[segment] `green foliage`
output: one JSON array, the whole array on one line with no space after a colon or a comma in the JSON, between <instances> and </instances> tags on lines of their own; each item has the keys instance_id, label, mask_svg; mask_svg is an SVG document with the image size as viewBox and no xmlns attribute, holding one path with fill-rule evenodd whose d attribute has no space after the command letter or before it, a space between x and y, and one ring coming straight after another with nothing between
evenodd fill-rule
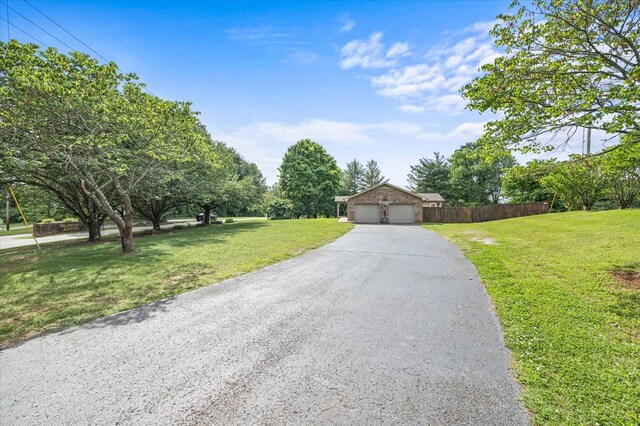
<instances>
[{"instance_id":1,"label":"green foliage","mask_svg":"<svg viewBox=\"0 0 640 426\"><path fill-rule=\"evenodd\" d=\"M38 222L44 218L51 218L60 220L72 213L60 201L55 195L34 185L14 184L12 187L25 216L28 222ZM10 197L10 221L21 222L22 220L18 210L15 206L15 202ZM4 208L1 216L4 218ZM2 200L4 203L4 196Z\"/></svg>"},{"instance_id":2,"label":"green foliage","mask_svg":"<svg viewBox=\"0 0 640 426\"><path fill-rule=\"evenodd\" d=\"M603 194L604 182L602 173L598 166L597 159L589 158L579 159L575 158L574 160L558 164L553 171L541 180L542 185L557 193L559 197L569 210L590 210L593 206Z\"/></svg>"},{"instance_id":3,"label":"green foliage","mask_svg":"<svg viewBox=\"0 0 640 426\"><path fill-rule=\"evenodd\" d=\"M52 218L43 218L38 222L42 224L46 224L55 223L56 221L56 219Z\"/></svg>"},{"instance_id":4,"label":"green foliage","mask_svg":"<svg viewBox=\"0 0 640 426\"><path fill-rule=\"evenodd\" d=\"M446 200L450 195L449 186L450 168L449 163L447 158L443 156L438 152L434 152L434 159L425 158L419 159L419 164L410 166L411 170L408 176L409 185L412 191L423 193L439 193Z\"/></svg>"},{"instance_id":5,"label":"green foliage","mask_svg":"<svg viewBox=\"0 0 640 426\"><path fill-rule=\"evenodd\" d=\"M209 145L217 158L216 167L209 167L205 164L195 172L191 173L189 179L197 195L193 199L193 203L199 205L205 213L215 212L221 215L245 215L260 209L264 195L266 191L265 179L256 165L248 162L234 149L219 141L209 141Z\"/></svg>"},{"instance_id":6,"label":"green foliage","mask_svg":"<svg viewBox=\"0 0 640 426\"><path fill-rule=\"evenodd\" d=\"M341 188L340 193L343 195L352 195L361 191L365 188L364 179L365 170L361 163L355 159L351 162L347 163L347 168L343 170Z\"/></svg>"},{"instance_id":7,"label":"green foliage","mask_svg":"<svg viewBox=\"0 0 640 426\"><path fill-rule=\"evenodd\" d=\"M78 222L78 219L74 217L66 217L61 220L62 223L74 223Z\"/></svg>"},{"instance_id":8,"label":"green foliage","mask_svg":"<svg viewBox=\"0 0 640 426\"><path fill-rule=\"evenodd\" d=\"M233 218L226 218L224 222L224 223L228 223L230 224L235 222Z\"/></svg>"},{"instance_id":9,"label":"green foliage","mask_svg":"<svg viewBox=\"0 0 640 426\"><path fill-rule=\"evenodd\" d=\"M513 203L518 203L537 202L542 201L550 203L553 199L554 191L544 186L541 181L552 172L556 165L556 161L552 159L550 160L535 160L528 162L525 166L521 165L517 165L507 170L503 177L502 184L503 195Z\"/></svg>"},{"instance_id":10,"label":"green foliage","mask_svg":"<svg viewBox=\"0 0 640 426\"><path fill-rule=\"evenodd\" d=\"M640 195L640 143L631 141L631 136L623 139L622 143L617 149L609 151L600 158L600 166L602 171L605 187L605 195L617 205L620 209L624 209L633 203L636 198Z\"/></svg>"},{"instance_id":11,"label":"green foliage","mask_svg":"<svg viewBox=\"0 0 640 426\"><path fill-rule=\"evenodd\" d=\"M123 252L133 252L131 228L133 217L132 197L140 183L148 184L154 191L143 191L155 200L163 199L163 185L180 177L170 175L183 164L197 159L202 163L215 163L215 155L208 144L207 135L188 103L167 101L145 93L144 88L135 75L122 73L114 63L103 64L84 54L75 52L65 55L52 48L41 51L36 45L19 43L14 40L0 44L0 150L6 154L0 160L0 168L15 181L28 183L54 193L66 207L74 211L83 222L99 226L106 216L110 217L120 229Z\"/></svg>"},{"instance_id":12,"label":"green foliage","mask_svg":"<svg viewBox=\"0 0 640 426\"><path fill-rule=\"evenodd\" d=\"M367 189L386 181L385 178L382 174L380 168L375 160L371 159L365 164L363 182L363 189Z\"/></svg>"},{"instance_id":13,"label":"green foliage","mask_svg":"<svg viewBox=\"0 0 640 426\"><path fill-rule=\"evenodd\" d=\"M480 141L486 150L499 152L506 148L537 152L551 150L565 144L577 126L603 130L610 134L629 134L640 131L639 113L640 109L640 10L636 1L614 0L572 0L568 1L534 0L529 10L528 3L514 1L512 13L498 16L499 22L492 32L496 45L504 50L504 55L482 67L483 74L462 89L463 97L468 100L470 110L500 112L503 118L489 122Z\"/></svg>"},{"instance_id":14,"label":"green foliage","mask_svg":"<svg viewBox=\"0 0 640 426\"><path fill-rule=\"evenodd\" d=\"M612 273L640 273L638 254L640 250L640 210L600 212L567 212L475 224L446 224L428 228L443 234L460 246L475 265L492 299L504 331L505 341L513 356L512 363L516 378L523 387L523 400L536 425L635 425L639 423L640 379L640 335L640 292L631 284L618 281Z\"/></svg>"},{"instance_id":15,"label":"green foliage","mask_svg":"<svg viewBox=\"0 0 640 426\"><path fill-rule=\"evenodd\" d=\"M293 207L290 201L286 199L282 198L273 198L265 207L265 213L269 219L284 218L291 218L293 215Z\"/></svg>"},{"instance_id":16,"label":"green foliage","mask_svg":"<svg viewBox=\"0 0 640 426\"><path fill-rule=\"evenodd\" d=\"M509 152L504 151L489 158L483 157L479 151L478 143L467 143L453 153L450 159L449 178L449 203L456 205L473 205L498 204L502 195L502 175L517 163Z\"/></svg>"},{"instance_id":17,"label":"green foliage","mask_svg":"<svg viewBox=\"0 0 640 426\"><path fill-rule=\"evenodd\" d=\"M320 215L330 216L334 214L335 205L333 197L338 194L340 187L341 172L334 158L328 154L321 145L308 139L304 139L291 146L284 155L282 163L279 169L280 175L279 185L284 198L288 199L291 203L294 216L316 217Z\"/></svg>"}]
</instances>

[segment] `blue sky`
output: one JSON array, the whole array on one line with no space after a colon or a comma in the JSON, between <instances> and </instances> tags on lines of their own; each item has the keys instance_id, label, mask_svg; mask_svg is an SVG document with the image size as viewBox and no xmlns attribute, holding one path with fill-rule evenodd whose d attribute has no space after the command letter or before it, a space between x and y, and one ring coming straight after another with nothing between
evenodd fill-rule
<instances>
[{"instance_id":1,"label":"blue sky","mask_svg":"<svg viewBox=\"0 0 640 426\"><path fill-rule=\"evenodd\" d=\"M300 1L279 2L131 1L28 1L107 59L115 61L123 71L136 72L154 94L169 99L191 101L214 138L235 147L247 160L257 163L270 183L277 181L277 168L287 147L304 137L320 142L343 168L352 158L364 162L374 158L392 183L405 186L409 166L437 151L448 155L465 142L475 140L490 117L466 111L457 90L477 75L477 67L498 55L488 32L497 14L507 11L509 1L418 1L322 2ZM49 46L70 50L22 17L20 13L77 50L91 52L22 0L0 0L0 18L7 18L7 3L10 22ZM11 37L24 42L34 40L10 26ZM0 40L7 41L7 24L0 19Z\"/></svg>"}]
</instances>

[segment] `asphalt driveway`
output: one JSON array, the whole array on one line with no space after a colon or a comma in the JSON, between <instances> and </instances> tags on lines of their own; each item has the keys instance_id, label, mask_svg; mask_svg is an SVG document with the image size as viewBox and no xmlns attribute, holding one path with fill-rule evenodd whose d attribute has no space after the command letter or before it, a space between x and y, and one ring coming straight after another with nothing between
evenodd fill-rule
<instances>
[{"instance_id":1,"label":"asphalt driveway","mask_svg":"<svg viewBox=\"0 0 640 426\"><path fill-rule=\"evenodd\" d=\"M508 359L498 323L474 268L454 245L418 226L359 225L338 241L293 259L235 279L74 328L32 340L0 352L0 424L223 424L442 424L515 425L528 423L528 416L517 401L518 388L509 377Z\"/></svg>"}]
</instances>

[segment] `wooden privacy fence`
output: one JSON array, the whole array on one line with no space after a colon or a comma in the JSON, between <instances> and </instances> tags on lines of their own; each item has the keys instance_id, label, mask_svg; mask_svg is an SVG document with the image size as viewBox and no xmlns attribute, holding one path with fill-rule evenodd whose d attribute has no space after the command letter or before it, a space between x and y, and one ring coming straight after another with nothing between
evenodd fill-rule
<instances>
[{"instance_id":1,"label":"wooden privacy fence","mask_svg":"<svg viewBox=\"0 0 640 426\"><path fill-rule=\"evenodd\" d=\"M534 203L510 204L500 204L472 207L423 207L423 221L431 223L468 223L490 221L525 216L535 215L548 213L549 209L548 203L542 202Z\"/></svg>"}]
</instances>

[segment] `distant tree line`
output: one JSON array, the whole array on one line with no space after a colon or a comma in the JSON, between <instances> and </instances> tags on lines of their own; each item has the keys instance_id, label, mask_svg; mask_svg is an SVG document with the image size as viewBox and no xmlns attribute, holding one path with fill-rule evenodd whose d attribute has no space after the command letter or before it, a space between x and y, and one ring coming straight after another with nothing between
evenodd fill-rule
<instances>
[{"instance_id":1,"label":"distant tree line","mask_svg":"<svg viewBox=\"0 0 640 426\"><path fill-rule=\"evenodd\" d=\"M263 209L268 217L275 218L291 217L296 218L305 217L309 218L335 216L336 208L334 197L338 195L352 195L386 181L376 161L370 160L364 165L355 159L347 164L344 170L340 169L335 159L319 144L309 139L303 139L289 147L283 158L279 171L279 181L270 188L265 195Z\"/></svg>"},{"instance_id":2,"label":"distant tree line","mask_svg":"<svg viewBox=\"0 0 640 426\"><path fill-rule=\"evenodd\" d=\"M447 158L435 151L433 158L421 158L418 164L412 166L408 178L411 189L417 192L438 192L445 198L447 206L469 206L508 202L518 203L543 201L554 204L554 210L589 210L598 205L602 208L625 208L636 205L640 189L640 145L634 139L635 135L624 136L619 148L581 157L575 155L564 161L554 159L529 161L526 165L519 165L507 150L498 155L486 156L481 153L477 142L464 145Z\"/></svg>"},{"instance_id":3,"label":"distant tree line","mask_svg":"<svg viewBox=\"0 0 640 426\"><path fill-rule=\"evenodd\" d=\"M90 240L100 239L100 227L107 217L118 226L123 252L134 251L132 228L134 216L146 218L158 229L162 220L173 210L191 207L207 211L244 213L259 205L266 189L263 176L255 165L244 160L234 149L212 139L188 102L168 101L147 93L136 75L122 73L114 63L100 64L88 55L76 52L64 54L52 48L44 50L33 44L23 44L11 39L8 43L0 42L0 152L0 185L15 185L28 207L48 215L73 215L88 227Z\"/></svg>"}]
</instances>

